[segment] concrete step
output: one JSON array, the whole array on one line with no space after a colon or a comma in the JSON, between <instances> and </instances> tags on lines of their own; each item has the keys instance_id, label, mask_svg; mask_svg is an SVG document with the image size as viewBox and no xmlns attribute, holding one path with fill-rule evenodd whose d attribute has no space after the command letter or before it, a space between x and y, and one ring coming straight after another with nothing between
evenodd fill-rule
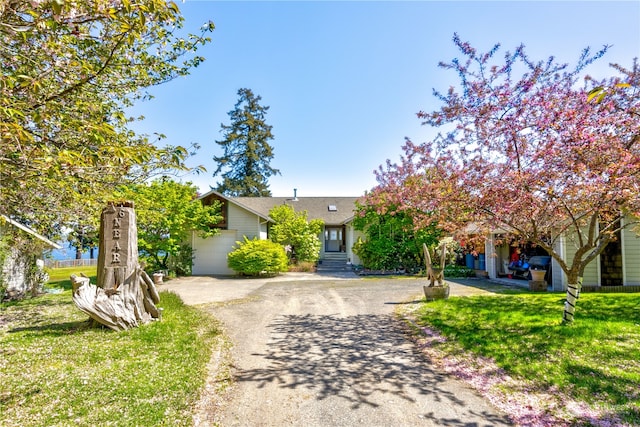
<instances>
[{"instance_id":1,"label":"concrete step","mask_svg":"<svg viewBox=\"0 0 640 427\"><path fill-rule=\"evenodd\" d=\"M346 254L342 255L344 256L339 257L335 257L325 258L318 263L317 267L317 271L325 271L323 272L332 271L346 271L351 270L351 266L347 264Z\"/></svg>"},{"instance_id":2,"label":"concrete step","mask_svg":"<svg viewBox=\"0 0 640 427\"><path fill-rule=\"evenodd\" d=\"M347 258L347 254L343 252L325 252L322 257L322 259L327 261L332 260L338 260L345 261L346 263Z\"/></svg>"}]
</instances>

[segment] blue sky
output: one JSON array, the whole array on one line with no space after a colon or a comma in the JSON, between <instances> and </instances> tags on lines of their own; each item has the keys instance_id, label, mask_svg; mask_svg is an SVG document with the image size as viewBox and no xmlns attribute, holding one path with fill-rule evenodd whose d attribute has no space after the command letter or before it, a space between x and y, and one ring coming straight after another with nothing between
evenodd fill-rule
<instances>
[{"instance_id":1,"label":"blue sky","mask_svg":"<svg viewBox=\"0 0 640 427\"><path fill-rule=\"evenodd\" d=\"M186 20L185 28L194 33L205 21L212 20L216 26L211 42L198 52L207 60L189 75L153 89L154 99L137 105L133 111L147 118L134 129L146 133L161 133L167 136L163 143L175 145L201 144L201 148L191 164L203 164L209 172L185 177L205 192L221 178L211 176L216 167L211 157L222 154L221 148L213 141L222 139L220 123L230 124L228 114L236 104L238 88L249 88L262 98L261 104L270 107L266 117L275 137L270 143L276 153L271 165L283 174L270 179L270 188L274 196L290 196L297 187L299 196L359 196L376 185L373 170L388 159L398 161L405 136L419 143L433 137L435 131L421 125L416 112L436 110L439 104L432 94L432 89L444 90L458 81L455 73L438 68L438 63L459 56L451 40L454 32L480 50L486 50L500 42L503 50L512 50L522 42L533 59L546 59L551 54L563 62L575 62L583 48L589 46L596 50L606 44L612 45L608 54L588 71L601 78L611 73L608 62L630 66L634 57L640 56L640 1L497 2L429 1L389 2L385 1L249 2L188 1L178 4Z\"/></svg>"}]
</instances>

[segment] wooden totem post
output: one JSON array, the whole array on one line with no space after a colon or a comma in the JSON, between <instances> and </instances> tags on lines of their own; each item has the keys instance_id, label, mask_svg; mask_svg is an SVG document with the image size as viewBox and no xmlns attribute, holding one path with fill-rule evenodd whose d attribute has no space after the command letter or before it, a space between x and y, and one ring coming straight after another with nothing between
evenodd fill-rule
<instances>
[{"instance_id":1,"label":"wooden totem post","mask_svg":"<svg viewBox=\"0 0 640 427\"><path fill-rule=\"evenodd\" d=\"M139 264L138 259L136 217L132 202L108 203L101 215L100 237L97 273L97 285L89 284L89 278L72 275L71 280L73 288L73 300L80 310L86 313L94 320L112 329L119 331L135 327L153 320L161 320L161 311L154 305L159 303L159 296L153 282Z\"/></svg>"}]
</instances>

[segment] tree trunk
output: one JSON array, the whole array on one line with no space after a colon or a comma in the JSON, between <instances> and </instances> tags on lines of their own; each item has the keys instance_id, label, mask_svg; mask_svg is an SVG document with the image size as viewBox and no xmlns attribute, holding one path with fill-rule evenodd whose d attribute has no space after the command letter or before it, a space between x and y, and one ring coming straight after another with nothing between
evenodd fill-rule
<instances>
[{"instance_id":1,"label":"tree trunk","mask_svg":"<svg viewBox=\"0 0 640 427\"><path fill-rule=\"evenodd\" d=\"M568 324L572 323L574 321L574 317L577 301L579 297L583 281L583 277L578 277L577 283L567 285L567 294L565 303L564 307L563 318L563 323Z\"/></svg>"},{"instance_id":2,"label":"tree trunk","mask_svg":"<svg viewBox=\"0 0 640 427\"><path fill-rule=\"evenodd\" d=\"M86 313L94 320L116 331L125 330L161 317L161 311L154 305L159 303L159 297L153 282L138 263L136 218L132 203L126 202L117 205L110 203L102 212L101 219L97 277L97 285L92 285L86 277L71 276L73 288L73 299L79 309Z\"/></svg>"}]
</instances>

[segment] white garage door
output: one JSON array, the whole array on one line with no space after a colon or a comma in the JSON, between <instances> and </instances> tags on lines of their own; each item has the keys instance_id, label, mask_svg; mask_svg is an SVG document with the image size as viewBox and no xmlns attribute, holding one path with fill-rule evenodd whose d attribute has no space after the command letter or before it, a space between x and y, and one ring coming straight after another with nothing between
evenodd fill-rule
<instances>
[{"instance_id":1,"label":"white garage door","mask_svg":"<svg viewBox=\"0 0 640 427\"><path fill-rule=\"evenodd\" d=\"M199 237L195 237L193 244L194 254L192 273L194 275L225 275L234 274L235 272L227 267L227 254L231 251L237 240L235 230L222 230L219 234L209 238L203 239Z\"/></svg>"}]
</instances>

